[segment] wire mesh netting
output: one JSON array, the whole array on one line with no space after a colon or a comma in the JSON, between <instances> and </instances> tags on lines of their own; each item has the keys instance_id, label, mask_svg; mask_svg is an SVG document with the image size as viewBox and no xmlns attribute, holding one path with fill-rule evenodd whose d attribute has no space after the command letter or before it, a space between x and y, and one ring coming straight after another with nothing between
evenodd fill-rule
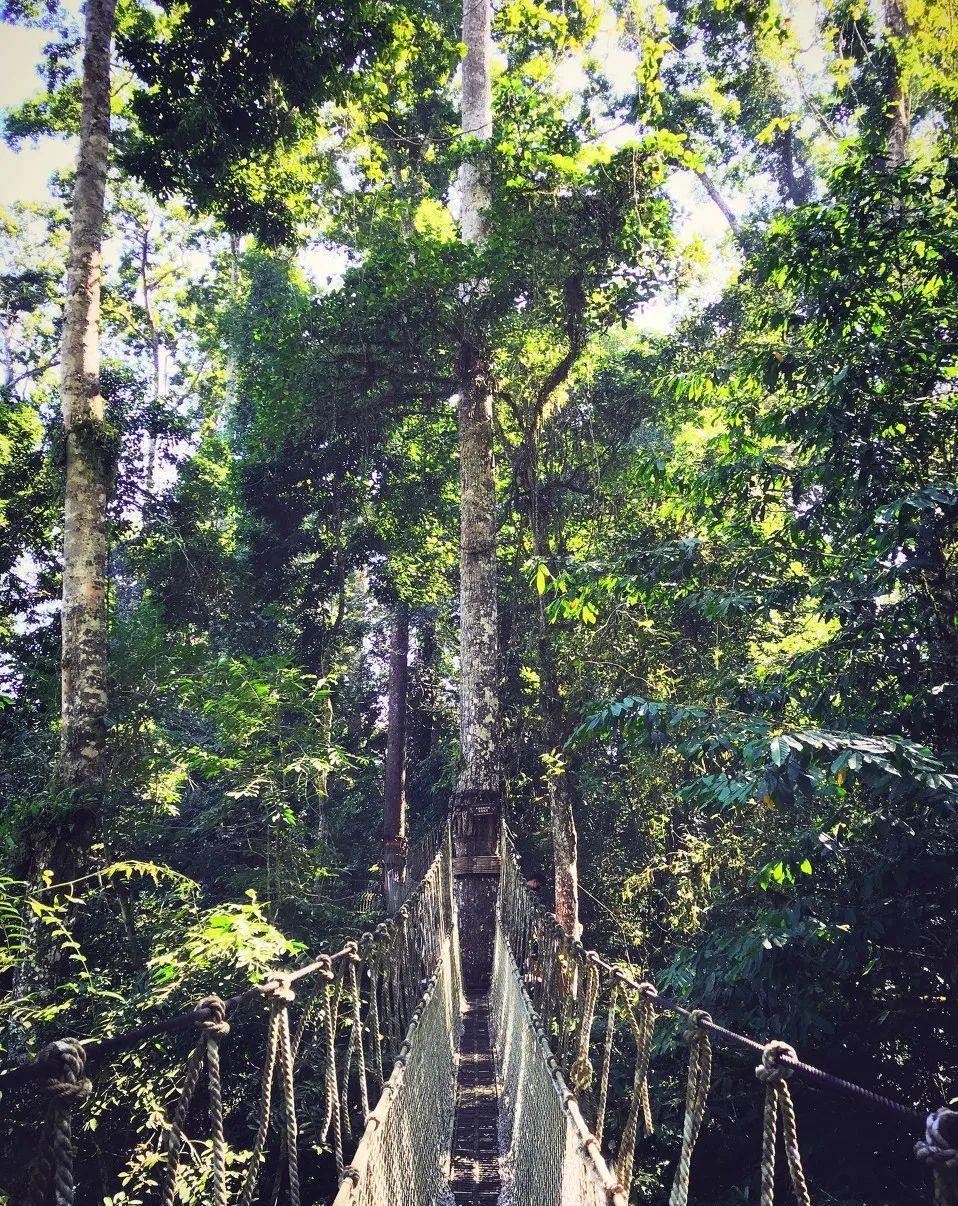
<instances>
[{"instance_id":1,"label":"wire mesh netting","mask_svg":"<svg viewBox=\"0 0 958 1206\"><path fill-rule=\"evenodd\" d=\"M441 1199L447 1183L448 1159L455 1109L456 1045L462 1004L456 931L454 926L444 941L437 969L413 1018L380 1101L368 1119L366 1129L336 1199L335 1206L388 1206L401 1202L406 1206L430 1206Z\"/></svg>"},{"instance_id":2,"label":"wire mesh netting","mask_svg":"<svg viewBox=\"0 0 958 1206\"><path fill-rule=\"evenodd\" d=\"M527 995L500 922L496 930L490 1010L497 1067L501 1084L500 1138L506 1155L507 1194L515 1206L626 1206L623 1197L558 1068L539 1021Z\"/></svg>"},{"instance_id":3,"label":"wire mesh netting","mask_svg":"<svg viewBox=\"0 0 958 1206\"><path fill-rule=\"evenodd\" d=\"M169 1057L187 1056L165 1119L148 1127L149 1139L131 1153L123 1173L125 1190L158 1187L157 1201L166 1206L176 1201L211 1201L217 1206L286 1201L296 1206L335 1176L348 1202L405 1202L418 1206L436 1201L442 1189L454 1107L456 1038L461 1007L458 946L452 886L452 856L448 826L431 845L432 855L397 915L332 955L320 954L303 967L271 972L259 983L226 1000L212 994L184 1013L84 1043L70 1037L50 1043L33 1063L4 1072L4 1102L22 1100L12 1090L37 1088L49 1102L25 1193L13 1199L40 1203L53 1195L62 1206L101 1197L91 1180L102 1172L88 1157L84 1131L72 1127L72 1115L94 1091L88 1067L141 1058L142 1044L169 1036ZM345 1165L366 1119L371 1119L351 1167ZM235 1041L240 1033L253 1042L252 1059Z\"/></svg>"}]
</instances>

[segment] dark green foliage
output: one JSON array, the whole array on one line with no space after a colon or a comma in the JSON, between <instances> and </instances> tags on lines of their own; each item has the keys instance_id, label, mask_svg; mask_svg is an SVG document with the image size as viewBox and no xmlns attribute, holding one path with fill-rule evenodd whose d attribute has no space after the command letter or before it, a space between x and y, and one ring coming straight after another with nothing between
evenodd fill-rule
<instances>
[{"instance_id":1,"label":"dark green foliage","mask_svg":"<svg viewBox=\"0 0 958 1206\"><path fill-rule=\"evenodd\" d=\"M22 881L48 820L73 806L48 786L58 697L59 451L55 373L63 213L20 211L5 220L0 309L9 358L0 397L0 778L5 879L0 882L0 971L10 983L10 1041L26 1051L63 1029L96 1033L159 1015L353 933L376 915L388 620L398 603L412 616L407 792L414 835L442 819L457 768L457 350L467 329L486 341L497 434L503 758L510 814L530 872L550 880L549 776L567 774L579 829L583 918L589 943L748 1034L789 1039L806 1058L925 1109L953 1092L958 765L958 450L955 419L958 227L947 55L930 56L939 17L920 14L908 43L892 49L871 16L840 2L824 15L829 83L794 66L795 32L774 4L678 2L627 35L638 83L619 95L588 55L598 23L590 5L512 0L496 9L495 136L482 149L456 132L457 4L257 2L122 8L116 46L135 76L117 121L122 163L167 202L159 206L116 173L103 325L111 442L111 738L100 876L69 887ZM816 1201L904 1206L921 1196L908 1136L802 1092L798 1120ZM756 179L736 249L742 268L663 338L632 330L636 311L689 281L680 222L665 187L677 169L706 165L727 189ZM115 1194L124 1161L173 1085L165 1052L150 1050L97 1087L97 1158L81 1157L81 1181L91 1195L146 1195L146 1157ZM722 1058L694 1173L716 1206L754 1200L760 1105L750 1067ZM657 1134L640 1152L642 1192L661 1203L676 1148L686 1048L663 1026L654 1055ZM6 119L11 138L76 124L75 31L66 30L47 62L49 93ZM483 153L491 173L490 239L480 252L458 240L453 183L461 159ZM921 128L912 163L887 170L887 97L904 63ZM230 1040L236 1075L230 1141L248 1148L242 1101L254 1081L255 1035L240 1022ZM28 983L35 927L49 928L63 972ZM562 736L544 742L544 695ZM288 246L316 233L304 260Z\"/></svg>"}]
</instances>

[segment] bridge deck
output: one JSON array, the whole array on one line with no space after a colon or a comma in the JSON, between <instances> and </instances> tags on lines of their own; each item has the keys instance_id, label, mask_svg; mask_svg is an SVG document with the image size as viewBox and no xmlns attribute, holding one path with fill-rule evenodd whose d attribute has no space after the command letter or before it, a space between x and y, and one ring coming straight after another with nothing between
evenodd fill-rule
<instances>
[{"instance_id":1,"label":"bridge deck","mask_svg":"<svg viewBox=\"0 0 958 1206\"><path fill-rule=\"evenodd\" d=\"M463 1030L458 1058L456 1109L450 1176L450 1187L456 1206L495 1206L499 1197L501 1184L499 1166L498 1122L498 1092L489 1029L488 997L472 995L466 999Z\"/></svg>"}]
</instances>

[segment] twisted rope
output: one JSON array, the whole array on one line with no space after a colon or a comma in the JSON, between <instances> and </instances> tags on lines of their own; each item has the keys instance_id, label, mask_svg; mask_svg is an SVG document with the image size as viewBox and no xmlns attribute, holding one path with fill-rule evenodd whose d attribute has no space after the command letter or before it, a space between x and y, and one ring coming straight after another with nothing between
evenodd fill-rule
<instances>
[{"instance_id":1,"label":"twisted rope","mask_svg":"<svg viewBox=\"0 0 958 1206\"><path fill-rule=\"evenodd\" d=\"M607 1019L605 1041L596 1112L595 1134L597 1142L601 1145L603 1135L612 1057L614 1045L614 1031L616 1010L619 989L617 981L613 981L610 996Z\"/></svg>"},{"instance_id":2,"label":"twisted rope","mask_svg":"<svg viewBox=\"0 0 958 1206\"><path fill-rule=\"evenodd\" d=\"M306 1005L300 1015L292 1037L292 1052L295 1064L299 1051L307 1033L317 1020L317 1016L321 1015L325 1000L323 993L318 990L314 990L310 994ZM332 977L331 962L328 956L320 956L317 962L325 965L319 968L321 979L328 979Z\"/></svg>"},{"instance_id":3,"label":"twisted rope","mask_svg":"<svg viewBox=\"0 0 958 1206\"><path fill-rule=\"evenodd\" d=\"M621 1139L616 1164L616 1175L623 1194L628 1198L632 1182L639 1118L641 1113L646 1134L650 1135L653 1131L648 1081L652 1037L655 1025L654 999L657 992L650 983L642 983L639 988L637 1006L634 1007L628 996L624 995L627 1016L634 1035L636 1050L636 1060L628 1115Z\"/></svg>"},{"instance_id":4,"label":"twisted rope","mask_svg":"<svg viewBox=\"0 0 958 1206\"><path fill-rule=\"evenodd\" d=\"M280 1039L280 1010L271 1002L267 1036L266 1052L262 1070L259 1118L253 1147L241 1190L239 1200L239 1206L251 1206L252 1201L265 1151L265 1146L271 1113L273 1083Z\"/></svg>"},{"instance_id":5,"label":"twisted rope","mask_svg":"<svg viewBox=\"0 0 958 1206\"><path fill-rule=\"evenodd\" d=\"M801 1206L811 1206L811 1201L803 1170L797 1135L795 1112L787 1080L793 1070L782 1060L797 1061L797 1054L791 1046L781 1041L773 1041L766 1044L762 1053L762 1063L755 1068L756 1077L765 1087L761 1175L760 1206L774 1206L777 1120L780 1112L789 1173L796 1199Z\"/></svg>"},{"instance_id":6,"label":"twisted rope","mask_svg":"<svg viewBox=\"0 0 958 1206\"><path fill-rule=\"evenodd\" d=\"M951 1206L958 1201L958 1150L953 1139L949 1140L944 1133L947 1126L953 1134L958 1133L958 1111L944 1107L926 1116L925 1139L915 1144L915 1156L933 1170L936 1206Z\"/></svg>"},{"instance_id":7,"label":"twisted rope","mask_svg":"<svg viewBox=\"0 0 958 1206\"><path fill-rule=\"evenodd\" d=\"M591 1088L594 1076L594 1069L589 1057L591 1030L593 1025L599 990L600 978L598 968L590 961L586 961L582 987L582 1002L579 1019L579 1030L577 1056L570 1070L570 1085L574 1092L579 1093Z\"/></svg>"},{"instance_id":8,"label":"twisted rope","mask_svg":"<svg viewBox=\"0 0 958 1206\"><path fill-rule=\"evenodd\" d=\"M161 1180L160 1199L162 1206L172 1206L176 1195L176 1181L184 1139L185 1124L204 1063L208 1066L208 1074L215 1201L217 1206L226 1206L225 1161L225 1146L219 1056L219 1043L231 1030L225 1019L226 1005L220 997L214 995L203 999L196 1007L213 1015L198 1023L201 1033L200 1038L188 1057L183 1084L166 1132L164 1147L165 1166Z\"/></svg>"},{"instance_id":9,"label":"twisted rope","mask_svg":"<svg viewBox=\"0 0 958 1206\"><path fill-rule=\"evenodd\" d=\"M221 998L214 996L206 999L202 1004L212 1010L214 1015L210 1020L201 1023L205 1038L213 1162L214 1194L215 1206L227 1206L226 1171L226 1150L224 1127L219 1045L222 1038L229 1034L231 1028L225 1019L226 1007Z\"/></svg>"},{"instance_id":10,"label":"twisted rope","mask_svg":"<svg viewBox=\"0 0 958 1206\"><path fill-rule=\"evenodd\" d=\"M690 1044L690 1054L681 1151L668 1206L686 1206L689 1190L691 1156L700 1131L704 1115L707 1096L711 1081L712 1049L709 1037L702 1025L712 1023L711 1016L704 1010L693 1010L689 1015L685 1036Z\"/></svg>"},{"instance_id":11,"label":"twisted rope","mask_svg":"<svg viewBox=\"0 0 958 1206\"><path fill-rule=\"evenodd\" d=\"M50 1187L56 1206L73 1206L75 1195L72 1132L72 1112L75 1104L86 1099L92 1091L92 1083L84 1076L86 1053L81 1043L76 1038L65 1038L49 1044L40 1052L40 1058L54 1064L54 1070L42 1086L49 1099L27 1188L27 1206L41 1206Z\"/></svg>"},{"instance_id":12,"label":"twisted rope","mask_svg":"<svg viewBox=\"0 0 958 1206\"><path fill-rule=\"evenodd\" d=\"M340 1108L335 1057L335 1042L342 977L342 966L340 963L335 980L327 983L326 1034L326 1048L325 1052L326 1072L326 1106L323 1122L319 1132L320 1139L325 1141L332 1122L334 1141L334 1148L338 1181L342 1180L344 1164Z\"/></svg>"},{"instance_id":13,"label":"twisted rope","mask_svg":"<svg viewBox=\"0 0 958 1206\"><path fill-rule=\"evenodd\" d=\"M364 1120L369 1116L369 1101L362 1018L360 984L360 957L358 949L355 944L351 944L352 949L349 959L350 992L352 1003L352 1022L355 1039L361 1109ZM348 1088L348 1076L346 1082Z\"/></svg>"},{"instance_id":14,"label":"twisted rope","mask_svg":"<svg viewBox=\"0 0 958 1206\"><path fill-rule=\"evenodd\" d=\"M295 999L288 974L275 973L270 977L269 988L271 1011L278 1015L277 1038L279 1049L280 1084L285 1125L285 1136L290 1206L300 1206L300 1187L298 1167L298 1127L295 1104L294 1062L289 1023L289 1008Z\"/></svg>"},{"instance_id":15,"label":"twisted rope","mask_svg":"<svg viewBox=\"0 0 958 1206\"><path fill-rule=\"evenodd\" d=\"M380 947L374 940L368 962L369 987L369 1003L368 1018L373 1054L373 1067L375 1088L381 1093L384 1083L384 1074L382 1052L382 1038L378 994L378 983L380 960Z\"/></svg>"}]
</instances>

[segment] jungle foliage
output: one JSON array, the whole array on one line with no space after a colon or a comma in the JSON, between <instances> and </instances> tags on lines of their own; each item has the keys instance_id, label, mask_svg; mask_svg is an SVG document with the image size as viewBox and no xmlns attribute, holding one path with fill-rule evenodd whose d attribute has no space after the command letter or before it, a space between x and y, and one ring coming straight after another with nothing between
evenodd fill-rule
<instances>
[{"instance_id":1,"label":"jungle foliage","mask_svg":"<svg viewBox=\"0 0 958 1206\"><path fill-rule=\"evenodd\" d=\"M489 241L479 249L458 239L454 174L475 147L457 131L458 4L393 0L134 4L119 7L103 339L111 457L109 757L90 875L58 884L36 864L34 835L52 824L68 835L77 804L51 780L58 716L62 455L56 377L68 190L56 179L48 205L18 205L0 214L0 871L4 1042L15 1059L66 1030L99 1035L236 987L377 919L389 619L406 607L413 631L407 750L410 831L423 834L443 816L456 771L458 485L455 395L459 336L468 324L485 332L497 431L503 764L509 817L531 874L549 878L552 794L561 779L578 824L582 919L590 943L741 1031L793 1041L804 1058L924 1108L955 1095L958 877L958 146L958 46L947 4L908 0L903 35L869 7L829 0L816 13L770 0L669 0L663 5L507 0L497 4ZM87 1125L97 1143L78 1171L86 1200L129 1206L149 1198L158 1115L175 1088L162 1050L153 1046L103 1076ZM796 1094L814 1200L850 1206L915 1202L919 1183L907 1136L817 1097ZM717 1205L754 1201L759 1106L750 1070L724 1060L697 1161ZM10 143L77 128L76 22L55 6L9 5L5 16L49 28L42 94L5 115ZM683 1093L684 1045L666 1028L658 1040L661 1128L640 1152L642 1201L662 1202ZM689 234L682 201L691 194L724 224L709 253ZM197 1149L182 1200L205 1202L209 1153ZM251 1090L257 1052L239 1030L237 1092ZM0 1164L0 1188L15 1194L21 1170ZM907 157L888 153L906 110ZM239 1122L231 1136L239 1168L250 1139Z\"/></svg>"}]
</instances>

